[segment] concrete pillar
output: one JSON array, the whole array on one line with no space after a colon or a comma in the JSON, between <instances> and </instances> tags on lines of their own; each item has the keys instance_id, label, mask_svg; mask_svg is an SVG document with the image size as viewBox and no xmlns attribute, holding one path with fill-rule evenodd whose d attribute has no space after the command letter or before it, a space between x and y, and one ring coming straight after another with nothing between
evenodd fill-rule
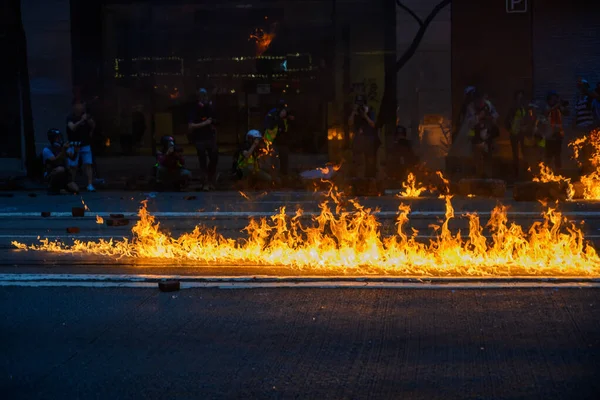
<instances>
[{"instance_id":1,"label":"concrete pillar","mask_svg":"<svg viewBox=\"0 0 600 400\"><path fill-rule=\"evenodd\" d=\"M46 132L50 128L59 128L65 137L66 116L70 110L72 97L70 5L70 0L21 0L23 21L27 39L27 48L32 97L32 104L37 152L41 151L47 142Z\"/></svg>"}]
</instances>

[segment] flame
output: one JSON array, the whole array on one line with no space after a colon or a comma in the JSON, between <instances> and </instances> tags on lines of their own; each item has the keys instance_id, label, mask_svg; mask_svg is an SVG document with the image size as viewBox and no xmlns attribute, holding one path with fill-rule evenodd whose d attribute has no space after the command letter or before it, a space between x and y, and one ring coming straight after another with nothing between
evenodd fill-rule
<instances>
[{"instance_id":1,"label":"flame","mask_svg":"<svg viewBox=\"0 0 600 400\"><path fill-rule=\"evenodd\" d=\"M104 220L101 216L97 215L96 216L96 223L99 224L103 224L104 222Z\"/></svg>"},{"instance_id":2,"label":"flame","mask_svg":"<svg viewBox=\"0 0 600 400\"><path fill-rule=\"evenodd\" d=\"M227 238L217 233L216 228L197 227L191 232L174 237L160 229L160 225L147 210L145 201L139 212L140 219L132 229L133 239L89 241L75 240L72 246L43 239L36 246L12 242L17 249L65 253L83 253L154 261L218 265L223 267L244 265L283 266L308 273L315 270L336 271L347 273L378 273L408 276L600 276L600 258L594 248L585 241L582 231L567 221L558 210L549 207L542 215L542 221L535 222L525 231L522 226L508 222L506 206L495 207L486 226L482 226L476 214L467 215L469 226L468 234L464 238L460 232L452 233L448 225L455 216L450 197L445 197L445 218L428 242L418 241L416 229L407 232L410 227L410 206L399 204L394 233L385 237L375 211L365 207L354 200L343 201L341 193L331 189L327 199L320 204L320 213L307 222L303 221L303 213L301 209L291 216L286 214L286 208L282 207L277 214L269 218L251 219L245 229L246 238L242 240ZM484 227L488 230L492 237L484 236Z\"/></svg>"},{"instance_id":3,"label":"flame","mask_svg":"<svg viewBox=\"0 0 600 400\"><path fill-rule=\"evenodd\" d=\"M268 33L261 28L257 28L251 33L249 37L249 41L255 41L256 47L256 56L260 56L264 54L269 47L276 36L275 30L275 26L274 24L272 32Z\"/></svg>"},{"instance_id":4,"label":"flame","mask_svg":"<svg viewBox=\"0 0 600 400\"><path fill-rule=\"evenodd\" d=\"M331 141L335 140L336 141L342 141L343 139L344 133L343 131L339 129L332 128L328 130L328 140Z\"/></svg>"},{"instance_id":5,"label":"flame","mask_svg":"<svg viewBox=\"0 0 600 400\"><path fill-rule=\"evenodd\" d=\"M407 181L402 183L403 191L399 193L399 197L417 198L425 191L428 189L421 184L417 182L415 175L413 173L409 173L408 178L407 176Z\"/></svg>"},{"instance_id":6,"label":"flame","mask_svg":"<svg viewBox=\"0 0 600 400\"><path fill-rule=\"evenodd\" d=\"M567 178L561 175L555 175L551 168L541 162L539 165L539 176L535 176L531 179L535 182L539 182L550 183L548 182L565 183L567 186L567 194L569 199L573 199L575 192L574 187L572 183L570 178Z\"/></svg>"},{"instance_id":7,"label":"flame","mask_svg":"<svg viewBox=\"0 0 600 400\"><path fill-rule=\"evenodd\" d=\"M583 198L587 200L600 200L600 130L593 130L590 134L575 140L568 145L573 148L574 158L581 167L583 164L582 160L588 161L593 170L586 175L581 176L580 180L584 188ZM583 153L585 148L589 149L589 155Z\"/></svg>"},{"instance_id":8,"label":"flame","mask_svg":"<svg viewBox=\"0 0 600 400\"><path fill-rule=\"evenodd\" d=\"M90 210L84 201L83 198L80 198L85 211L90 211Z\"/></svg>"},{"instance_id":9,"label":"flame","mask_svg":"<svg viewBox=\"0 0 600 400\"><path fill-rule=\"evenodd\" d=\"M320 167L317 168L317 171L318 170L325 175L326 175L333 172L338 172L341 168L341 164L336 164L338 165L327 165L327 166L322 168Z\"/></svg>"}]
</instances>

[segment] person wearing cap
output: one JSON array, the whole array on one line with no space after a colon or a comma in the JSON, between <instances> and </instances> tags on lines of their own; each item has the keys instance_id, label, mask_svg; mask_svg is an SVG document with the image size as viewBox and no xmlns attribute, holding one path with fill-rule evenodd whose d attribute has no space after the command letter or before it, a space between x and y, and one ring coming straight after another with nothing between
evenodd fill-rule
<instances>
[{"instance_id":1,"label":"person wearing cap","mask_svg":"<svg viewBox=\"0 0 600 400\"><path fill-rule=\"evenodd\" d=\"M62 189L75 193L79 190L76 184L70 179L71 175L66 168L67 159L69 158L68 151L70 144L63 141L61 132L57 129L50 129L47 133L49 144L45 146L42 152L42 160L44 167L44 178L48 183L48 189L50 194L59 194Z\"/></svg>"},{"instance_id":2,"label":"person wearing cap","mask_svg":"<svg viewBox=\"0 0 600 400\"><path fill-rule=\"evenodd\" d=\"M219 154L218 150L216 133L214 109L213 104L210 100L206 89L201 88L198 93L198 100L189 118L188 131L190 142L195 145L198 156L201 176L200 175L203 191L214 190L216 182L216 174Z\"/></svg>"},{"instance_id":3,"label":"person wearing cap","mask_svg":"<svg viewBox=\"0 0 600 400\"><path fill-rule=\"evenodd\" d=\"M352 149L355 174L357 173L358 167L360 160L364 159L365 173L365 178L376 178L377 172L377 153L380 143L376 128L375 113L367 104L365 96L359 94L355 100L352 111L349 117L348 122L349 128L353 130L354 134Z\"/></svg>"},{"instance_id":4,"label":"person wearing cap","mask_svg":"<svg viewBox=\"0 0 600 400\"><path fill-rule=\"evenodd\" d=\"M544 130L543 137L545 141L545 153L544 158L546 164L559 170L562 168L562 150L564 135L563 117L569 115L568 102L562 100L556 91L552 91L547 94L544 114L546 127Z\"/></svg>"},{"instance_id":5,"label":"person wearing cap","mask_svg":"<svg viewBox=\"0 0 600 400\"><path fill-rule=\"evenodd\" d=\"M278 168L282 175L286 176L289 172L289 158L291 139L289 132L289 122L294 120L294 116L291 113L285 100L280 99L275 107L268 112L265 118L264 125L264 143L269 147L276 151L278 162L273 164L278 164Z\"/></svg>"},{"instance_id":6,"label":"person wearing cap","mask_svg":"<svg viewBox=\"0 0 600 400\"><path fill-rule=\"evenodd\" d=\"M181 151L177 148L173 137L168 135L161 138L161 150L157 152L157 161L156 165L157 171L157 183L176 186L177 190L187 186L187 185L191 179L191 172L185 167L185 160Z\"/></svg>"}]
</instances>

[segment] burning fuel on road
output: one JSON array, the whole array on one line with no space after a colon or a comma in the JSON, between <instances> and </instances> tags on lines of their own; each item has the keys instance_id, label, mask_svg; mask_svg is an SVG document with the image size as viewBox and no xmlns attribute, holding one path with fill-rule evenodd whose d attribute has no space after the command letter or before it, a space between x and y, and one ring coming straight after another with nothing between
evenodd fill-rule
<instances>
[{"instance_id":1,"label":"burning fuel on road","mask_svg":"<svg viewBox=\"0 0 600 400\"><path fill-rule=\"evenodd\" d=\"M449 223L455 217L451 197L445 197L445 218L435 229L435 236L425 243L417 240L417 230L411 229L409 205L399 204L394 235L387 236L382 233L382 223L377 218L376 211L363 206L355 200L346 200L341 193L331 190L327 198L320 206L320 213L306 222L299 210L292 216L287 215L284 206L271 218L251 219L245 229L246 237L240 241L225 237L214 229L198 226L191 232L175 237L162 230L159 224L143 205L139 212L140 219L132 229L133 239L86 241L76 240L72 246L42 238L39 244L31 245L15 242L11 242L17 249L61 253L85 253L105 256L111 258L129 258L159 263L166 262L186 265L238 266L243 265L286 266L301 273L324 270L352 274L380 274L410 276L475 276L500 277L523 276L600 276L600 258L592 245L586 242L582 231L563 216L557 209L550 207L543 212L541 220L526 228L517 224L508 222L506 206L494 207L487 225L483 226L477 213L468 215L469 230L466 235L450 230ZM484 236L484 227L490 231L491 237Z\"/></svg>"}]
</instances>

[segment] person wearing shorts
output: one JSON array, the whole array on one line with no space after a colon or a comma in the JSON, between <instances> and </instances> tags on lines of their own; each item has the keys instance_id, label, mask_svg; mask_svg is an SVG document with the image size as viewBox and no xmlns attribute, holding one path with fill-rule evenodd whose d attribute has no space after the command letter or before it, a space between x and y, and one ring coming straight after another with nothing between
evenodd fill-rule
<instances>
[{"instance_id":1,"label":"person wearing shorts","mask_svg":"<svg viewBox=\"0 0 600 400\"><path fill-rule=\"evenodd\" d=\"M73 106L72 112L67 118L67 134L69 141L73 146L68 150L72 155L68 161L68 165L74 176L81 162L87 179L87 185L86 189L91 192L96 192L93 183L93 172L92 168L93 160L91 148L91 140L95 127L95 123L90 115L86 111L85 105L77 101Z\"/></svg>"}]
</instances>

